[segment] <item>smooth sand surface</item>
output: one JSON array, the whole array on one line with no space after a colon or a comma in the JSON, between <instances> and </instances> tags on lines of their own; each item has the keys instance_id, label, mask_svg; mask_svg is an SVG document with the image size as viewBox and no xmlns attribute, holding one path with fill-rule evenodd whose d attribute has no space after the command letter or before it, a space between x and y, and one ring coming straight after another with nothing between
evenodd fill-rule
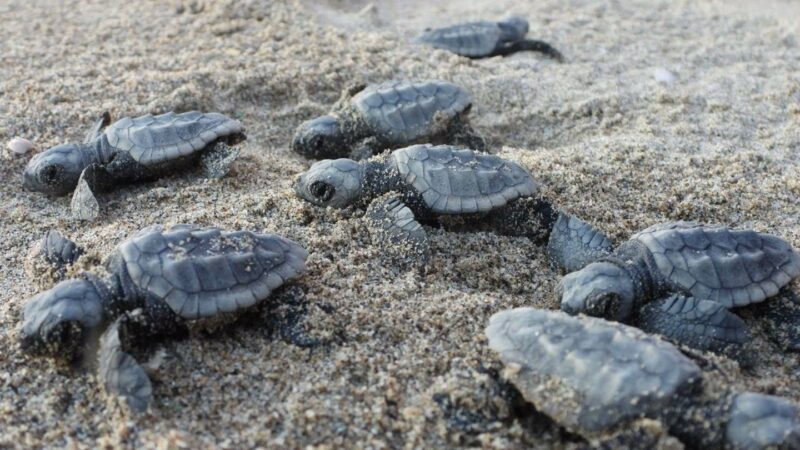
<instances>
[{"instance_id":1,"label":"smooth sand surface","mask_svg":"<svg viewBox=\"0 0 800 450\"><path fill-rule=\"evenodd\" d=\"M348 83L441 78L461 84L473 94L472 122L498 152L527 166L556 203L608 232L618 242L653 223L679 219L728 224L778 234L800 248L800 47L792 2L626 1L422 1L359 2L235 1L4 1L0 7L0 142L19 136L33 141L39 151L60 143L80 140L99 113L109 109L114 117L196 109L227 113L246 124L248 139L230 177L210 182L194 172L101 194L101 218L89 224L70 220L68 197L54 199L21 190L20 176L29 156L4 155L0 165L0 293L0 447L99 447L441 448L474 445L503 448L568 447L583 445L544 417L520 415L496 372L500 367L482 332L493 312L522 305L557 309L553 290L560 276L549 268L544 250L525 239L428 229L435 253L426 273L398 272L380 264L381 249L371 245L362 212L318 210L296 198L290 189L293 178L310 164L287 149L295 127L303 120L325 113ZM150 365L157 403L152 413L136 418L104 395L90 370L29 357L16 350L16 330L25 301L48 281L31 279L23 267L30 246L53 227L88 248L87 264L108 255L119 242L146 225L186 223L275 232L296 240L309 249L308 274L294 285L304 293L302 303L283 305L281 296L219 331L194 330L190 339L160 344ZM531 53L474 61L408 43L424 27L480 18L498 19L513 12L530 18L532 37L549 41L566 55L564 65ZM800 399L799 358L770 342L755 311L740 312L754 333L756 367L748 372L723 359L717 375L733 386ZM281 339L281 325L303 311L306 332L327 344L301 350Z\"/></svg>"}]
</instances>

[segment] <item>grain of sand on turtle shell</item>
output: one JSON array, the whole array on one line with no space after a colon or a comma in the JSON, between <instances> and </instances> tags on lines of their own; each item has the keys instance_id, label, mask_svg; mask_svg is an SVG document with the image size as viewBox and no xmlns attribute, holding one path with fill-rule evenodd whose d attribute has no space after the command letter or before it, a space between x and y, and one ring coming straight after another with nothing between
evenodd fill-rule
<instances>
[{"instance_id":1,"label":"grain of sand on turtle shell","mask_svg":"<svg viewBox=\"0 0 800 450\"><path fill-rule=\"evenodd\" d=\"M545 1L521 7L509 1L413 3L406 14L394 14L404 2L381 2L372 16L356 15L363 3L342 1L311 8L296 2L226 1L193 8L189 2L55 2L49 6L14 0L1 4L0 53L0 141L25 136L40 150L59 143L78 140L100 112L109 108L116 117L195 109L221 111L245 122L249 136L231 177L211 182L194 173L124 188L101 196L104 212L99 221L80 225L66 220L69 201L22 192L18 181L27 157L4 156L0 169L0 299L0 447L94 446L291 447L453 447L478 443L491 447L573 447L580 444L542 417L518 420L493 372L499 367L481 334L492 313L515 306L558 307L551 293L557 279L540 250L528 241L485 234L459 235L431 229L434 256L426 274L396 274L379 266L381 250L371 246L360 213L316 210L291 195L292 177L308 166L287 148L295 127L303 120L325 113L351 81L378 82L393 78L445 79L463 85L474 97L473 123L504 156L520 161L543 182L556 202L620 239L653 223L681 219L725 223L779 234L800 248L800 155L800 45L795 34L775 18L753 18L715 4L631 2L625 4ZM56 227L87 247L93 257L105 256L130 233L154 223L184 222L277 232L309 247L308 274L297 285L306 291L308 333L333 343L308 351L286 344L271 329L269 317L287 313L284 306L265 305L240 325L166 344L153 374L158 402L154 416L133 417L106 403L92 375L44 360L30 359L15 351L15 330L23 302L37 291L22 269L30 245L48 229ZM410 45L406 39L445 16L450 21L500 18L512 12L529 18L534 35L562 49L568 61L560 65L532 53L475 61ZM756 370L748 374L719 359L720 376L738 387L800 399L798 355L782 353L754 328L758 353ZM662 66L677 75L671 86L656 82L652 72ZM746 311L741 315L758 325L758 319Z\"/></svg>"}]
</instances>

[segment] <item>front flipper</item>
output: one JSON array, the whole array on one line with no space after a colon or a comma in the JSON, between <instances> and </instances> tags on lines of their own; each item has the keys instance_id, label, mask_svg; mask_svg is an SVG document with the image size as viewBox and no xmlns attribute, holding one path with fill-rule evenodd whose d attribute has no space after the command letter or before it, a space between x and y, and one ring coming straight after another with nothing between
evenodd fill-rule
<instances>
[{"instance_id":1,"label":"front flipper","mask_svg":"<svg viewBox=\"0 0 800 450\"><path fill-rule=\"evenodd\" d=\"M550 44L544 41L527 39L508 45L500 47L495 51L493 55L506 56L521 51L533 51L545 54L559 62L564 62L564 56Z\"/></svg>"},{"instance_id":2,"label":"front flipper","mask_svg":"<svg viewBox=\"0 0 800 450\"><path fill-rule=\"evenodd\" d=\"M441 143L465 147L474 150L484 152L488 151L486 139L476 132L469 122L468 118L472 105L470 104L463 112L453 119L446 137L446 142Z\"/></svg>"},{"instance_id":3,"label":"front flipper","mask_svg":"<svg viewBox=\"0 0 800 450\"><path fill-rule=\"evenodd\" d=\"M390 260L405 264L414 264L427 262L429 255L429 246L427 234L424 229L416 220L412 212L397 195L391 195L376 200L369 206L366 215L371 225L370 229L372 236L373 243L380 246L385 250L384 255L388 256Z\"/></svg>"},{"instance_id":4,"label":"front flipper","mask_svg":"<svg viewBox=\"0 0 800 450\"><path fill-rule=\"evenodd\" d=\"M604 234L585 222L569 214L560 213L552 229L547 247L547 251L554 266L569 273L579 270L602 257L609 255L612 251L612 243Z\"/></svg>"},{"instance_id":5,"label":"front flipper","mask_svg":"<svg viewBox=\"0 0 800 450\"><path fill-rule=\"evenodd\" d=\"M107 393L123 397L134 411L144 412L152 402L152 388L150 380L143 368L132 354L144 353L153 342L164 337L185 337L188 333L187 326L166 304L158 300L147 299L144 307L125 312L108 328L101 338L99 356L99 375Z\"/></svg>"},{"instance_id":6,"label":"front flipper","mask_svg":"<svg viewBox=\"0 0 800 450\"><path fill-rule=\"evenodd\" d=\"M111 123L111 117L109 112L106 110L87 133L84 140L84 143L88 143L94 141L101 133L103 129Z\"/></svg>"},{"instance_id":7,"label":"front flipper","mask_svg":"<svg viewBox=\"0 0 800 450\"><path fill-rule=\"evenodd\" d=\"M94 220L99 214L99 203L94 193L108 190L113 184L113 178L106 170L103 166L95 163L88 166L82 172L72 198L71 207L73 217L79 220Z\"/></svg>"},{"instance_id":8,"label":"front flipper","mask_svg":"<svg viewBox=\"0 0 800 450\"><path fill-rule=\"evenodd\" d=\"M800 351L800 301L795 293L786 288L776 296L756 305L752 305L749 309L753 310L760 319L759 322L763 324L768 337L786 351Z\"/></svg>"},{"instance_id":9,"label":"front flipper","mask_svg":"<svg viewBox=\"0 0 800 450\"><path fill-rule=\"evenodd\" d=\"M236 159L240 152L239 148L233 147L222 141L218 141L201 155L201 162L206 178L217 179L225 177L229 172L232 164Z\"/></svg>"},{"instance_id":10,"label":"front flipper","mask_svg":"<svg viewBox=\"0 0 800 450\"><path fill-rule=\"evenodd\" d=\"M670 340L696 349L723 354L739 361L743 360L743 346L749 339L745 323L719 303L708 300L700 300L678 294L646 304L640 310L636 325L646 332L660 334Z\"/></svg>"},{"instance_id":11,"label":"front flipper","mask_svg":"<svg viewBox=\"0 0 800 450\"><path fill-rule=\"evenodd\" d=\"M745 392L734 396L729 412L729 420L725 429L725 437L729 448L740 449L762 449L769 448L792 449L800 448L800 409L791 401L785 398L751 392Z\"/></svg>"},{"instance_id":12,"label":"front flipper","mask_svg":"<svg viewBox=\"0 0 800 450\"><path fill-rule=\"evenodd\" d=\"M99 357L99 375L105 390L109 395L120 396L124 398L129 406L136 412L143 412L147 410L153 399L151 382L145 371L130 353L131 349L128 329L129 323L137 320L137 316L142 310L136 310L120 317L101 335Z\"/></svg>"},{"instance_id":13,"label":"front flipper","mask_svg":"<svg viewBox=\"0 0 800 450\"><path fill-rule=\"evenodd\" d=\"M364 90L368 85L362 82L356 82L345 87L336 103L333 105L332 110L335 111L343 109L347 107L349 103L353 96Z\"/></svg>"},{"instance_id":14,"label":"front flipper","mask_svg":"<svg viewBox=\"0 0 800 450\"><path fill-rule=\"evenodd\" d=\"M31 277L40 277L44 274L48 274L52 278L56 280L62 280L65 276L68 268L73 265L84 252L84 250L72 241L58 231L53 229L48 231L40 241L35 246L30 254L29 259L31 267L26 266Z\"/></svg>"},{"instance_id":15,"label":"front flipper","mask_svg":"<svg viewBox=\"0 0 800 450\"><path fill-rule=\"evenodd\" d=\"M378 152L379 145L378 140L374 137L369 137L356 144L353 148L348 158L357 161L361 161L369 158Z\"/></svg>"}]
</instances>

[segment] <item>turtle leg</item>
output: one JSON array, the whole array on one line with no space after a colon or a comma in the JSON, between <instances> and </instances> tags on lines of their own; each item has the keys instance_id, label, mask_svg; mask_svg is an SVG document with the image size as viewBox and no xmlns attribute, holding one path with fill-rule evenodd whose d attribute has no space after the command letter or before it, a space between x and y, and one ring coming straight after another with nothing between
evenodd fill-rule
<instances>
[{"instance_id":1,"label":"turtle leg","mask_svg":"<svg viewBox=\"0 0 800 450\"><path fill-rule=\"evenodd\" d=\"M693 348L725 355L743 363L748 363L745 357L744 346L750 339L743 320L729 311L722 304L708 300L703 300L678 294L674 294L666 298L654 301L642 306L635 323L642 331L659 334L674 342Z\"/></svg>"},{"instance_id":2,"label":"turtle leg","mask_svg":"<svg viewBox=\"0 0 800 450\"><path fill-rule=\"evenodd\" d=\"M787 399L780 397L749 392L734 395L728 414L728 421L725 427L725 440L730 448L754 449L773 448L800 448L800 408L795 404Z\"/></svg>"},{"instance_id":3,"label":"turtle leg","mask_svg":"<svg viewBox=\"0 0 800 450\"><path fill-rule=\"evenodd\" d=\"M144 348L156 338L185 335L188 331L185 325L167 306L154 302L149 302L144 309L140 308L124 313L110 325L101 337L98 360L99 364L99 376L108 395L123 397L133 411L142 412L147 410L153 399L151 382L146 372L133 355L135 351Z\"/></svg>"},{"instance_id":4,"label":"turtle leg","mask_svg":"<svg viewBox=\"0 0 800 450\"><path fill-rule=\"evenodd\" d=\"M761 323L763 323L766 332L770 339L776 343L783 349L787 351L800 351L800 315L800 300L796 294L789 289L785 289L776 296L761 303L747 308L756 311Z\"/></svg>"},{"instance_id":5,"label":"turtle leg","mask_svg":"<svg viewBox=\"0 0 800 450\"><path fill-rule=\"evenodd\" d=\"M413 213L403 202L398 194L392 194L373 201L367 209L366 216L369 220L373 243L380 246L385 250L384 255L393 261L401 263L401 265L427 262L429 255L429 246L427 234L424 229L416 219Z\"/></svg>"},{"instance_id":6,"label":"turtle leg","mask_svg":"<svg viewBox=\"0 0 800 450\"><path fill-rule=\"evenodd\" d=\"M492 56L506 56L521 51L533 51L545 54L559 62L563 62L564 60L563 55L550 44L541 40L537 40L525 39L527 40L518 41L511 44L500 46L493 52Z\"/></svg>"},{"instance_id":7,"label":"turtle leg","mask_svg":"<svg viewBox=\"0 0 800 450\"><path fill-rule=\"evenodd\" d=\"M355 82L345 87L336 103L333 105L332 110L335 111L345 109L349 103L350 99L357 94L365 89L368 85L362 82Z\"/></svg>"},{"instance_id":8,"label":"turtle leg","mask_svg":"<svg viewBox=\"0 0 800 450\"><path fill-rule=\"evenodd\" d=\"M79 220L91 220L96 218L99 214L99 203L94 193L106 190L113 184L113 177L108 172L105 167L94 162L83 170L79 179L71 201L71 208L73 216Z\"/></svg>"},{"instance_id":9,"label":"turtle leg","mask_svg":"<svg viewBox=\"0 0 800 450\"><path fill-rule=\"evenodd\" d=\"M102 130L111 123L111 117L109 112L106 110L87 133L84 140L84 143L89 143L93 141L100 135Z\"/></svg>"},{"instance_id":10,"label":"turtle leg","mask_svg":"<svg viewBox=\"0 0 800 450\"><path fill-rule=\"evenodd\" d=\"M233 147L219 139L207 149L201 156L201 163L203 167L206 178L218 179L222 178L228 174L231 165L239 155L240 151L237 147Z\"/></svg>"},{"instance_id":11,"label":"turtle leg","mask_svg":"<svg viewBox=\"0 0 800 450\"><path fill-rule=\"evenodd\" d=\"M65 277L68 267L73 265L84 252L82 248L55 229L50 229L36 245L31 254L30 254L32 269L42 269L41 263L47 266L46 272L50 272L56 280L61 280ZM37 270L33 270L30 276L36 276L40 275Z\"/></svg>"},{"instance_id":12,"label":"turtle leg","mask_svg":"<svg viewBox=\"0 0 800 450\"><path fill-rule=\"evenodd\" d=\"M589 224L571 215L564 213L559 213L558 218L551 231L547 246L547 251L554 266L569 273L579 270L602 257L610 254L612 250L611 241L602 233Z\"/></svg>"},{"instance_id":13,"label":"turtle leg","mask_svg":"<svg viewBox=\"0 0 800 450\"><path fill-rule=\"evenodd\" d=\"M350 154L348 158L355 161L359 161L364 160L369 158L378 152L379 145L378 140L374 137L369 137L356 144Z\"/></svg>"},{"instance_id":14,"label":"turtle leg","mask_svg":"<svg viewBox=\"0 0 800 450\"><path fill-rule=\"evenodd\" d=\"M468 114L471 109L471 104L467 109L458 116L454 118L450 126L444 143L452 145L463 146L473 150L485 152L488 147L485 139L472 128L467 118Z\"/></svg>"}]
</instances>

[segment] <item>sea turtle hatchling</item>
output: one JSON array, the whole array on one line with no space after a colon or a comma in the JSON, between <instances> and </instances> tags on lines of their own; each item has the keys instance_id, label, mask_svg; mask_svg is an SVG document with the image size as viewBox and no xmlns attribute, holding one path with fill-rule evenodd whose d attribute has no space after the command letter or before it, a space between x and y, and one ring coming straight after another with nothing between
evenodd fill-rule
<instances>
[{"instance_id":1,"label":"sea turtle hatchling","mask_svg":"<svg viewBox=\"0 0 800 450\"><path fill-rule=\"evenodd\" d=\"M563 60L562 54L546 42L538 40L524 39L529 30L528 21L520 17L511 17L498 22L486 21L467 22L446 27L427 30L415 39L415 42L429 45L435 48L446 50L459 55L471 58L483 58L495 56L505 56L520 51L533 51L540 52L559 61Z\"/></svg>"},{"instance_id":2,"label":"sea turtle hatchling","mask_svg":"<svg viewBox=\"0 0 800 450\"><path fill-rule=\"evenodd\" d=\"M611 243L607 238L588 224L568 214L558 211L545 199L538 195L538 185L527 170L514 162L492 155L447 145L437 146L422 144L401 149L360 162L344 159L319 161L298 177L294 189L300 197L317 206L340 208L351 206L368 206L367 212L373 234L393 257L395 252L405 258L425 260L428 252L427 234L419 221L439 224L451 229L459 229L465 221L467 230L486 230L505 235L526 236L538 243L547 243L549 253L555 265L569 271L578 269L611 251ZM454 216L460 216L459 220L447 220Z\"/></svg>"},{"instance_id":3,"label":"sea turtle hatchling","mask_svg":"<svg viewBox=\"0 0 800 450\"><path fill-rule=\"evenodd\" d=\"M690 222L672 222L652 226L634 235L611 255L606 256L579 271L566 275L560 284L562 309L570 314L583 313L615 320L632 322L644 330L661 334L671 339L699 349L735 354L748 337L743 320L727 310L761 302L777 295L781 289L800 275L800 256L784 239L750 230L739 230ZM800 333L796 327L800 316L796 307L784 302L772 301L769 308L782 308L781 313L772 315L785 322L784 332L775 336L785 347L800 349Z\"/></svg>"},{"instance_id":4,"label":"sea turtle hatchling","mask_svg":"<svg viewBox=\"0 0 800 450\"><path fill-rule=\"evenodd\" d=\"M559 311L516 308L493 315L485 332L490 345L507 367L505 374L528 402L569 430L590 439L601 439L613 433L626 433L635 430L640 419L658 420L674 436L693 448L728 448L733 449L800 448L800 408L789 400L779 397L749 392L735 392L718 376L707 376L694 361L669 343L630 326L588 316L571 316ZM631 441L631 448L642 448Z\"/></svg>"},{"instance_id":5,"label":"sea turtle hatchling","mask_svg":"<svg viewBox=\"0 0 800 450\"><path fill-rule=\"evenodd\" d=\"M100 378L107 392L122 396L135 411L145 410L152 401L151 381L132 355L156 338L186 333L185 322L240 311L267 299L274 290L304 273L307 253L301 246L280 236L242 231L231 232L188 225L178 225L166 230L159 226L144 229L118 246L106 263L109 276L104 278L89 273L61 282L54 287L31 298L24 307L20 334L21 348L30 353L73 359L85 353L100 333L99 366Z\"/></svg>"},{"instance_id":6,"label":"sea turtle hatchling","mask_svg":"<svg viewBox=\"0 0 800 450\"><path fill-rule=\"evenodd\" d=\"M372 85L359 85L346 90L330 114L302 123L298 128L292 141L292 150L310 159L338 158L345 157L357 160L367 158L386 149L394 149L416 143L457 144L482 150L486 144L472 129L467 119L471 106L470 95L460 87L444 81L429 80L416 82L406 81L395 81Z\"/></svg>"},{"instance_id":7,"label":"sea turtle hatchling","mask_svg":"<svg viewBox=\"0 0 800 450\"><path fill-rule=\"evenodd\" d=\"M72 213L80 219L91 219L97 215L99 207L93 191L108 190L117 184L157 178L200 161L208 178L219 178L226 175L231 164L238 154L238 149L229 147L245 139L241 122L218 113L189 112L178 114L172 112L155 116L147 115L134 118L126 117L110 124L110 115L106 112L88 133L83 143L58 145L34 156L29 162L23 174L23 187L57 197L73 192Z\"/></svg>"}]
</instances>

